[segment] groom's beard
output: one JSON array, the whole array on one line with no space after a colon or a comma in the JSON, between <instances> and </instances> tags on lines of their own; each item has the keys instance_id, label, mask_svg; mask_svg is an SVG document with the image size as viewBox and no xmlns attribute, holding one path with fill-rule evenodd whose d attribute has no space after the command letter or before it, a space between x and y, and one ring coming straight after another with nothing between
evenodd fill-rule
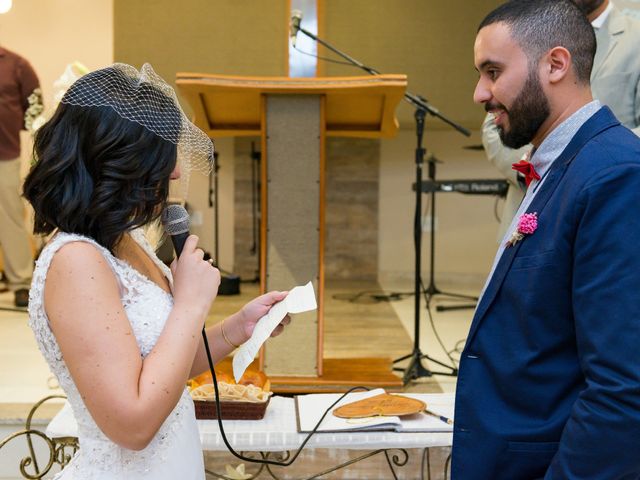
<instances>
[{"instance_id":1,"label":"groom's beard","mask_svg":"<svg viewBox=\"0 0 640 480\"><path fill-rule=\"evenodd\" d=\"M525 83L509 110L504 105L487 103L484 109L488 111L497 109L505 111L508 118L508 126L503 125L497 125L500 137L505 146L515 149L519 148L530 143L550 113L550 106L537 76L537 72L532 68Z\"/></svg>"}]
</instances>

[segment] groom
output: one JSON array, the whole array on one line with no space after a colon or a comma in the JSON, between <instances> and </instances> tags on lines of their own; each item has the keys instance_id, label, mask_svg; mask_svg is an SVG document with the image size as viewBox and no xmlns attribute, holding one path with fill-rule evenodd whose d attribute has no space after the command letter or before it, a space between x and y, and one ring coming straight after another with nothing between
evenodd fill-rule
<instances>
[{"instance_id":1,"label":"groom","mask_svg":"<svg viewBox=\"0 0 640 480\"><path fill-rule=\"evenodd\" d=\"M499 479L640 479L640 217L640 139L620 124L608 108L592 100L589 80L596 46L593 27L570 0L512 0L495 9L480 24L474 48L474 61L480 77L473 98L493 114L503 143L514 149L531 142L535 147L529 163L520 165L529 183L525 198L498 251L474 317L461 360L457 391L452 466L452 480Z\"/></svg>"}]
</instances>

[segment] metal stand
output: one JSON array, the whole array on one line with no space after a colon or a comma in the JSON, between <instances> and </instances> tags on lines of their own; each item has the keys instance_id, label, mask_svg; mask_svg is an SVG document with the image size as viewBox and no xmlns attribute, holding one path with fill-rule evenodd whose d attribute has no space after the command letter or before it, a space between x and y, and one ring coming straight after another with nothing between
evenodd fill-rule
<instances>
[{"instance_id":1,"label":"metal stand","mask_svg":"<svg viewBox=\"0 0 640 480\"><path fill-rule=\"evenodd\" d=\"M409 354L394 360L394 364L410 358L407 368L394 368L395 371L403 371L403 381L405 385L410 381L422 377L429 377L435 374L453 376L457 376L457 369L434 359L421 352L419 347L420 313L421 275L421 220L422 204L421 200L422 168L425 150L422 146L422 141L424 129L424 119L427 113L438 118L466 136L472 135L468 130L442 115L437 108L433 107L421 96L406 92L403 98L417 109L415 115L417 132L417 145L415 158L416 168L416 208L414 226L415 256L415 283L414 287L415 300L414 345L413 351ZM430 283L426 290L427 302L427 308L431 298L437 294L473 299L476 298L455 294L446 294L436 288L434 280L434 243L435 217L434 213L435 197L432 193L431 238L431 260ZM372 75L379 75L379 71L367 66L320 39L314 34L300 27L298 22L295 26L293 33L301 32L343 58L353 65ZM427 359L449 370L445 372L432 372L422 365L422 359ZM435 165L432 161L429 173L435 179Z\"/></svg>"},{"instance_id":2,"label":"metal stand","mask_svg":"<svg viewBox=\"0 0 640 480\"><path fill-rule=\"evenodd\" d=\"M420 340L420 299L422 290L421 269L421 247L422 231L421 227L422 209L422 194L421 190L423 161L426 151L422 146L425 113L423 109L417 108L415 114L417 143L415 153L416 177L416 190L414 225L414 242L415 254L414 287L414 350L409 354L394 360L395 364L410 358L409 363L405 368L393 368L397 371L403 371L403 381L405 385L411 381L423 377L429 377L435 374L450 376L457 376L457 369L432 358L421 352L419 344ZM427 307L429 307L430 299L436 294L443 294L435 287L434 278L434 238L433 234L435 230L434 217L434 203L431 203L431 260L430 285L425 291ZM423 358L433 362L449 370L439 372L431 371L424 367L422 363ZM430 163L430 178L435 178L435 161ZM432 202L436 199L432 192Z\"/></svg>"},{"instance_id":3,"label":"metal stand","mask_svg":"<svg viewBox=\"0 0 640 480\"><path fill-rule=\"evenodd\" d=\"M221 272L221 282L218 291L218 295L234 295L240 293L240 280L238 276L231 272L225 270L220 267L219 246L219 211L218 188L218 172L220 168L218 158L217 150L214 154L214 166L209 177L209 207L214 207L214 255L213 257L214 263ZM205 260L207 255L205 253Z\"/></svg>"},{"instance_id":4,"label":"metal stand","mask_svg":"<svg viewBox=\"0 0 640 480\"><path fill-rule=\"evenodd\" d=\"M255 142L251 141L251 151L250 156L252 165L251 182L252 210L252 245L250 253L256 256L257 265L256 263L255 278L246 281L257 283L260 279L259 274L260 270L261 252L259 246L260 239L259 228L261 220L260 215L260 195L261 197L260 170L261 152L255 149Z\"/></svg>"},{"instance_id":5,"label":"metal stand","mask_svg":"<svg viewBox=\"0 0 640 480\"><path fill-rule=\"evenodd\" d=\"M20 472L23 478L38 480L43 478L49 474L56 463L62 470L67 466L79 448L78 440L74 437L64 437L50 438L44 433L32 427L32 421L37 409L44 403L51 399L67 399L62 395L52 395L44 398L39 401L31 408L26 421L25 428L10 435L4 439L0 439L0 451L6 444L19 437L26 437L29 454L30 455L21 459L19 465ZM45 449L41 449L35 450L33 438L39 438L46 445ZM46 459L46 464L42 468L38 462L38 455L41 460ZM34 470L31 472L27 471L27 468Z\"/></svg>"},{"instance_id":6,"label":"metal stand","mask_svg":"<svg viewBox=\"0 0 640 480\"><path fill-rule=\"evenodd\" d=\"M209 191L208 206L214 208L214 260L217 266L219 263L219 213L218 190L218 178L219 164L218 159L219 155L216 150L214 153L214 165L209 176Z\"/></svg>"},{"instance_id":7,"label":"metal stand","mask_svg":"<svg viewBox=\"0 0 640 480\"><path fill-rule=\"evenodd\" d=\"M327 475L379 454L384 453L391 475L394 480L398 480L398 476L395 467L402 467L408 464L409 458L409 454L406 449L398 448L392 449L378 449L361 455L353 459L328 468L321 471L310 476L305 476L303 480L309 480L323 478ZM289 450L284 452L249 452L257 457L259 455L262 460L275 459L278 461L285 461L292 455ZM282 479L277 475L281 472L275 472L271 465L262 463L255 473L250 473L248 478L254 479L259 477L262 472L266 471L272 479L277 480ZM206 474L216 479L225 480L231 477L226 475L222 475L208 469L204 469ZM428 475L427 479L431 478L430 471L426 471ZM423 470L421 473L421 479L425 479ZM399 453L392 454L395 451Z\"/></svg>"},{"instance_id":8,"label":"metal stand","mask_svg":"<svg viewBox=\"0 0 640 480\"><path fill-rule=\"evenodd\" d=\"M435 281L435 228L436 206L436 192L432 190L430 193L430 256L429 283L423 292L426 299L426 308L430 308L430 301L434 296L439 295L457 299L471 300L475 303L470 304L450 305L440 305L436 306L436 311L443 311L475 308L478 297L456 293L443 291L437 288ZM431 155L428 160L428 178L434 182L436 178L436 163L439 161ZM421 183L416 183L416 191L421 191ZM418 224L418 229L422 226Z\"/></svg>"}]
</instances>

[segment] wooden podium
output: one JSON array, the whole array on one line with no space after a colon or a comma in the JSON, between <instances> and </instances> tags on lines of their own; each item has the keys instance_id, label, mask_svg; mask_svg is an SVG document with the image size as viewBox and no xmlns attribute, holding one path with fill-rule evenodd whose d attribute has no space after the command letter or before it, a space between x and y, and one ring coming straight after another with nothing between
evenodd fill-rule
<instances>
[{"instance_id":1,"label":"wooden podium","mask_svg":"<svg viewBox=\"0 0 640 480\"><path fill-rule=\"evenodd\" d=\"M296 78L280 77L241 77L188 73L177 73L176 85L193 110L195 124L212 138L227 136L261 136L261 186L260 273L261 291L282 290L313 281L318 303L318 311L298 315L285 335L271 339L261 352L259 366L270 376L273 386L330 384L334 390L339 384L349 385L365 380L351 378L343 381L339 378L345 364L353 360L330 361L323 359L323 326L325 207L325 140L327 136L364 137L370 138L394 136L398 127L395 110L406 89L406 75L387 75L355 77ZM385 385L394 388L397 377L392 374L389 362ZM375 374L368 384L380 386L381 375ZM373 366L375 359L368 359L367 364Z\"/></svg>"}]
</instances>

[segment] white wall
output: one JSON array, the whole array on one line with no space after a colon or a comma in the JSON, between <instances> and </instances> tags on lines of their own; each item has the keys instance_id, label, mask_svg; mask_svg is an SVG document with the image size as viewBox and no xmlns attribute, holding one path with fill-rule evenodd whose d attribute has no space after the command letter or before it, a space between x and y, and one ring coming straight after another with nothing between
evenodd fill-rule
<instances>
[{"instance_id":1,"label":"white wall","mask_svg":"<svg viewBox=\"0 0 640 480\"><path fill-rule=\"evenodd\" d=\"M21 54L30 60L40 77L47 105L51 107L52 82L59 77L68 63L78 59L92 70L113 62L113 0L14 0L14 7L8 14L0 15L0 44ZM496 248L495 237L498 225L494 218L494 197L478 197L455 194L438 194L437 199L436 266L439 279L478 283L488 272ZM401 130L396 138L382 141L380 170L379 247L379 270L381 279L411 279L413 274L413 245L412 230L414 197L410 189L415 176L414 155L415 140L413 130ZM480 143L478 138L468 139L444 127L425 133L425 146L444 162L438 169L438 178L500 178L499 173L486 161L482 152L466 150L462 146ZM233 270L233 142L229 139L219 139L215 145L222 153L219 191L220 211L220 256L224 268ZM193 230L201 236L203 247L213 251L213 210L207 207L208 189L207 179L196 174L192 179L189 200L202 217L203 225L193 225ZM640 16L640 0L615 0L617 7ZM427 233L423 237L423 273L428 272L429 237ZM24 141L23 157L27 158L30 145ZM428 198L424 195L425 209ZM424 178L428 174L424 165Z\"/></svg>"},{"instance_id":2,"label":"white wall","mask_svg":"<svg viewBox=\"0 0 640 480\"><path fill-rule=\"evenodd\" d=\"M234 142L232 137L214 139L215 150L219 153L218 192L217 198L219 203L218 236L219 245L218 250L219 258L216 259L222 269L233 272L234 266L234 173ZM209 206L209 178L197 172L192 172L190 180L188 199L192 215L190 232L199 236L199 245L213 256L215 247L214 208ZM203 219L201 225L199 219Z\"/></svg>"},{"instance_id":3,"label":"white wall","mask_svg":"<svg viewBox=\"0 0 640 480\"><path fill-rule=\"evenodd\" d=\"M28 59L38 75L43 90L46 112L51 115L53 104L53 84L61 75L68 64L77 61L83 63L90 71L114 63L114 41L113 0L14 0L13 9L8 13L0 16L0 44ZM216 142L216 149L220 151L222 168L219 179L220 224L220 256L223 268L233 270L233 163L233 143L231 139L221 139ZM213 253L214 246L213 209L208 207L208 178L195 172L190 180L189 202L202 220L202 224L194 224L192 230L201 237L201 246ZM23 174L28 170L31 148L30 135L23 131L22 144ZM166 78L170 83L173 78Z\"/></svg>"},{"instance_id":4,"label":"white wall","mask_svg":"<svg viewBox=\"0 0 640 480\"><path fill-rule=\"evenodd\" d=\"M497 196L465 195L457 193L437 193L436 198L436 209L435 250L436 284L480 287L489 271L497 246L497 234L498 224L494 214ZM379 276L382 283L413 280L415 256L414 252L413 229L415 206L415 193L411 190L416 178L415 157L416 140L414 131L401 130L395 138L382 141L381 147L379 209ZM463 148L480 144L479 132L475 131L470 139L451 129L435 130L426 129L423 146L439 160L436 169L436 179L465 179L502 178L499 172L487 161L483 151ZM429 281L430 232L422 232L422 272L425 285ZM427 218L430 214L430 195L422 195L423 216ZM424 162L422 179L428 178L428 165ZM501 199L498 204L498 212L502 207Z\"/></svg>"},{"instance_id":5,"label":"white wall","mask_svg":"<svg viewBox=\"0 0 640 480\"><path fill-rule=\"evenodd\" d=\"M66 65L76 60L81 62L91 69L95 69L113 62L113 0L14 0L12 11L0 16L0 42L3 46L20 54L29 60L39 76L47 105L51 106L51 92L53 82L62 74Z\"/></svg>"},{"instance_id":6,"label":"white wall","mask_svg":"<svg viewBox=\"0 0 640 480\"><path fill-rule=\"evenodd\" d=\"M39 77L44 97L46 115L52 113L53 82L60 77L69 63L80 61L91 70L113 62L113 0L14 0L12 9L7 14L0 14L0 45L19 54L28 59ZM26 176L30 163L32 144L30 134L22 132L21 143L22 174Z\"/></svg>"},{"instance_id":7,"label":"white wall","mask_svg":"<svg viewBox=\"0 0 640 480\"><path fill-rule=\"evenodd\" d=\"M39 77L43 91L46 111L51 112L53 82L61 76L67 64L78 60L92 70L113 62L113 0L14 0L12 9L7 13L0 16L0 44L4 47L18 53L30 61ZM28 134L23 134L22 157L26 168L31 146Z\"/></svg>"}]
</instances>

